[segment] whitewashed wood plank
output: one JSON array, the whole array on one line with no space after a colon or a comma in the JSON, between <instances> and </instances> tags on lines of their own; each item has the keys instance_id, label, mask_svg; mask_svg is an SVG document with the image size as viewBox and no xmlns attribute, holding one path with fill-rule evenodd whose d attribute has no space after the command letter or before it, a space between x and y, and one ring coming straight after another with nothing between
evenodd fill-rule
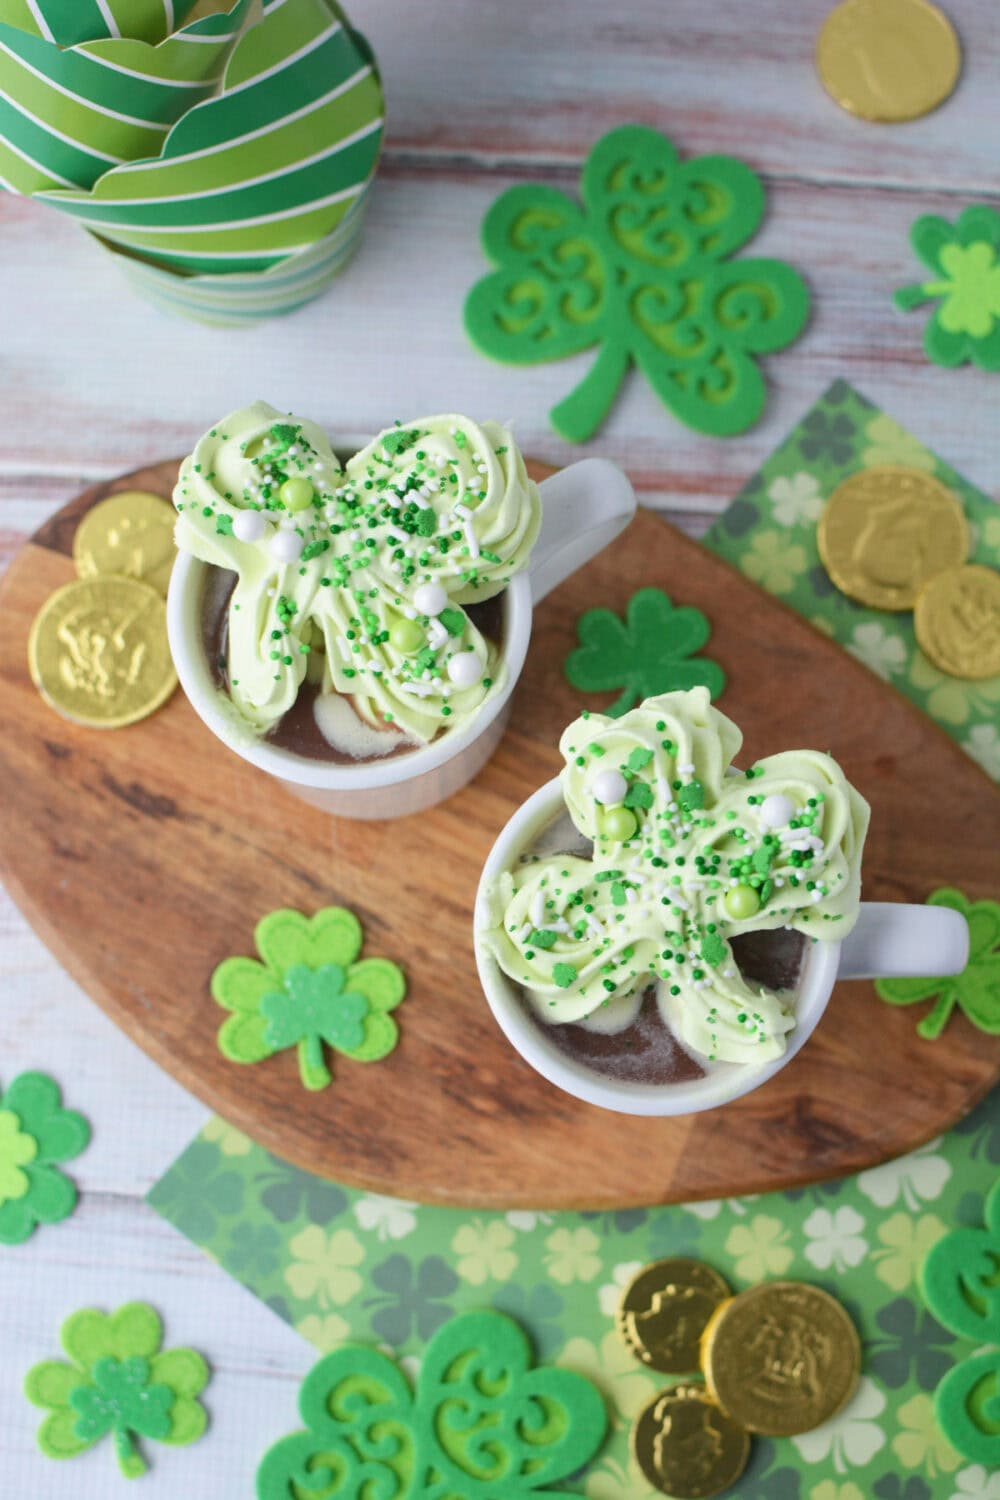
<instances>
[{"instance_id":1,"label":"whitewashed wood plank","mask_svg":"<svg viewBox=\"0 0 1000 1500\"><path fill-rule=\"evenodd\" d=\"M996 179L995 143L1000 133L1000 30L991 0L945 0L963 41L965 66L958 90L942 108L921 120L893 126L865 123L841 111L823 91L813 64L815 39L833 0L716 0L632 0L616 7L599 0L541 4L493 0L456 8L453 0L425 0L402 26L398 7L379 0L361 0L351 11L377 48L387 91L389 151L502 164L529 159L579 161L597 136L617 125L635 120L664 130L686 155L719 152L743 155L758 171L824 180L935 185L949 192L974 194Z\"/></svg>"},{"instance_id":2,"label":"whitewashed wood plank","mask_svg":"<svg viewBox=\"0 0 1000 1500\"><path fill-rule=\"evenodd\" d=\"M115 471L181 451L216 417L258 395L309 414L351 438L393 419L450 407L514 420L524 450L555 463L599 451L624 464L642 489L659 492L679 505L718 506L733 494L832 378L847 377L987 489L997 474L996 376L971 368L945 372L927 363L921 348L921 315L899 315L891 304L892 290L917 275L906 234L917 212L950 208L940 195L787 184L771 193L769 217L753 249L789 258L804 272L814 292L813 320L797 346L764 362L771 390L766 419L742 438L714 441L676 423L635 373L602 433L587 447L570 447L550 431L545 412L584 375L592 355L520 369L493 363L471 349L461 325L461 298L485 267L478 245L478 225L494 194L515 178L388 177L375 192L366 239L356 260L324 298L288 318L252 329L220 330L176 322L125 293L114 267L72 226L35 205L16 203L19 233L0 236L0 280L17 314L5 328L0 369L7 407L0 435L0 473L8 463L89 472ZM41 312L59 338L38 338Z\"/></svg>"}]
</instances>

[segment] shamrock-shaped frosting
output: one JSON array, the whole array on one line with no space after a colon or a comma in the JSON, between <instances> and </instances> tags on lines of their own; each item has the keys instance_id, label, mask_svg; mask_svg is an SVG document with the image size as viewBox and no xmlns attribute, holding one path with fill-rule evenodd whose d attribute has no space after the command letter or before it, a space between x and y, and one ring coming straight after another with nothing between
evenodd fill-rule
<instances>
[{"instance_id":1,"label":"shamrock-shaped frosting","mask_svg":"<svg viewBox=\"0 0 1000 1500\"><path fill-rule=\"evenodd\" d=\"M327 692L347 696L362 719L379 730L391 726L413 743L427 743L444 728L461 728L502 686L506 670L498 649L475 628L462 606L492 598L526 565L540 525L539 494L507 429L455 415L433 417L386 430L342 468L321 428L259 402L224 419L203 437L182 466L175 494L178 546L206 562L237 574L228 615L228 672L231 700L240 718L257 733L267 733L290 708L307 673Z\"/></svg>"},{"instance_id":2,"label":"shamrock-shaped frosting","mask_svg":"<svg viewBox=\"0 0 1000 1500\"><path fill-rule=\"evenodd\" d=\"M781 752L737 773L731 765L743 741L738 727L711 705L707 689L699 687L649 699L619 719L585 713L565 730L559 745L566 762L561 778L566 805L577 831L593 845L592 854L529 855L524 863L500 876L489 895L485 940L503 971L522 986L543 1021L582 1022L607 1030L621 1029L635 1019L646 987L655 983L661 1014L684 1046L710 1060L758 1064L780 1056L795 1019L786 1000L742 980L729 941L745 931L790 927L812 938L843 939L855 923L859 903L861 853L870 809L829 755L809 750Z\"/></svg>"}]
</instances>

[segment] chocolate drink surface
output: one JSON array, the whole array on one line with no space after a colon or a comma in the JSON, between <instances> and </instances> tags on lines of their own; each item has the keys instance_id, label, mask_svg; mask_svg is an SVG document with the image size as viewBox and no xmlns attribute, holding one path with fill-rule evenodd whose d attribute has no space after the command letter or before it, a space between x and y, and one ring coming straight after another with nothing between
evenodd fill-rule
<instances>
[{"instance_id":1,"label":"chocolate drink surface","mask_svg":"<svg viewBox=\"0 0 1000 1500\"><path fill-rule=\"evenodd\" d=\"M594 1072L630 1084L661 1085L685 1082L704 1076L707 1067L682 1046L661 1014L654 983L644 990L641 1007L635 1019L618 1031L605 1031L574 1023L547 1024L525 995L525 1010L540 1031L560 1052ZM747 933L732 939L732 952L742 977L752 984L786 997L793 997L801 976L806 939L800 932L780 929ZM539 834L525 858L525 863L550 853L589 855L592 847L577 831L567 813L563 813Z\"/></svg>"},{"instance_id":2,"label":"chocolate drink surface","mask_svg":"<svg viewBox=\"0 0 1000 1500\"><path fill-rule=\"evenodd\" d=\"M360 720L345 697L342 702L363 733L363 754L348 753L324 735L317 720L316 703L320 695L320 684L307 678L302 683L293 705L265 737L267 742L306 758L336 764L360 764L397 757L420 748L419 744L394 732L387 726L379 730ZM236 574L210 565L206 570L202 607L202 644L216 687L229 694L228 655L229 605L236 582ZM465 609L468 618L490 644L502 650L504 615L503 593L479 604L468 605Z\"/></svg>"}]
</instances>

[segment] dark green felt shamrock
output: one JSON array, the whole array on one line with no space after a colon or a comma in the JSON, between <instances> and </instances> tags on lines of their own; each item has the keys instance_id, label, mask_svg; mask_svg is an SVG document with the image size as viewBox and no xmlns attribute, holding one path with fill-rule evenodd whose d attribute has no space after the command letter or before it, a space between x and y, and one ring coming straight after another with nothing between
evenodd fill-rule
<instances>
[{"instance_id":1,"label":"dark green felt shamrock","mask_svg":"<svg viewBox=\"0 0 1000 1500\"><path fill-rule=\"evenodd\" d=\"M525 184L509 189L490 207L481 229L485 254L498 268L473 286L465 306L465 325L474 344L487 355L506 362L528 364L557 359L599 346L598 358L580 385L549 413L554 428L571 442L587 440L603 422L630 364L636 363L666 407L692 428L718 436L743 432L758 419L766 391L755 356L781 349L799 335L808 313L809 295L800 276L785 263L771 259L726 259L754 236L766 203L760 179L743 163L727 156L704 156L681 163L671 142L648 126L628 125L607 133L590 151L581 177L582 206L553 187Z\"/></svg>"},{"instance_id":2,"label":"dark green felt shamrock","mask_svg":"<svg viewBox=\"0 0 1000 1500\"><path fill-rule=\"evenodd\" d=\"M304 1379L298 1404L306 1429L281 1440L265 1454L257 1474L257 1500L287 1500L314 1495L356 1500L405 1496L407 1500L527 1500L552 1495L550 1487L588 1463L601 1444L607 1424L604 1403L594 1387L579 1374L556 1368L532 1368L528 1341L519 1326L500 1312L484 1311L459 1315L443 1325L427 1345L415 1393L394 1361L372 1348L347 1345L322 1358Z\"/></svg>"},{"instance_id":3,"label":"dark green felt shamrock","mask_svg":"<svg viewBox=\"0 0 1000 1500\"><path fill-rule=\"evenodd\" d=\"M698 609L685 606L675 607L666 593L653 587L638 590L628 602L624 622L608 608L594 608L581 615L576 626L580 644L566 659L564 670L570 685L582 692L599 692L620 689L618 699L602 712L617 719L638 701L672 691L707 686L711 698L717 698L725 686L725 675L718 663L694 655L708 641L711 631L707 617Z\"/></svg>"},{"instance_id":4,"label":"dark green felt shamrock","mask_svg":"<svg viewBox=\"0 0 1000 1500\"><path fill-rule=\"evenodd\" d=\"M989 1471L1000 1470L1000 1349L993 1349L962 1361L946 1375L937 1387L934 1400L935 1415L942 1434L955 1450L973 1463L981 1464Z\"/></svg>"},{"instance_id":5,"label":"dark green felt shamrock","mask_svg":"<svg viewBox=\"0 0 1000 1500\"><path fill-rule=\"evenodd\" d=\"M70 1362L47 1360L32 1366L25 1378L25 1394L34 1405L49 1409L36 1437L41 1451L50 1458L65 1459L81 1454L106 1435L111 1435L121 1471L129 1479L146 1473L146 1464L134 1443L139 1436L177 1446L191 1443L201 1435L208 1421L198 1398L209 1377L203 1356L188 1348L161 1350L163 1332L160 1317L150 1305L135 1301L108 1315L85 1308L64 1321L59 1338Z\"/></svg>"},{"instance_id":6,"label":"dark green felt shamrock","mask_svg":"<svg viewBox=\"0 0 1000 1500\"><path fill-rule=\"evenodd\" d=\"M1000 370L1000 215L991 207L977 204L962 211L954 225L934 214L917 218L911 229L911 245L933 274L930 280L898 289L894 299L898 307L907 311L934 300L939 302L924 330L924 347L930 361L950 368L970 361L984 370Z\"/></svg>"},{"instance_id":7,"label":"dark green felt shamrock","mask_svg":"<svg viewBox=\"0 0 1000 1500\"><path fill-rule=\"evenodd\" d=\"M90 1141L90 1127L79 1113L61 1108L60 1089L52 1078L39 1072L26 1072L15 1078L0 1099L0 1243L17 1244L26 1240L38 1224L57 1222L70 1215L78 1198L74 1184L55 1165L79 1155Z\"/></svg>"},{"instance_id":8,"label":"dark green felt shamrock","mask_svg":"<svg viewBox=\"0 0 1000 1500\"><path fill-rule=\"evenodd\" d=\"M927 1039L939 1037L956 1005L972 1024L987 1033L1000 1033L1000 904L990 900L971 902L957 889L942 888L928 897L928 904L951 907L966 917L970 933L970 951L968 963L962 973L953 977L900 978L875 980L875 989L881 998L894 1005L907 1005L937 997L937 1002L916 1028L919 1035Z\"/></svg>"},{"instance_id":9,"label":"dark green felt shamrock","mask_svg":"<svg viewBox=\"0 0 1000 1500\"><path fill-rule=\"evenodd\" d=\"M923 1263L920 1282L925 1301L936 1319L952 1332L978 1342L1000 1343L1000 1184L999 1180L986 1199L984 1228L959 1228L946 1234L932 1246Z\"/></svg>"}]
</instances>

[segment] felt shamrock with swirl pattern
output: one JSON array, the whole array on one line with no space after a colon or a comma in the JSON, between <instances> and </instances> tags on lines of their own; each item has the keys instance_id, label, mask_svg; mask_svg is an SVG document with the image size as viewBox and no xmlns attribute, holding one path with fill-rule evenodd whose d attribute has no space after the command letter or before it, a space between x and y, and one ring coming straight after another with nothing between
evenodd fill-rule
<instances>
[{"instance_id":1,"label":"felt shamrock with swirl pattern","mask_svg":"<svg viewBox=\"0 0 1000 1500\"><path fill-rule=\"evenodd\" d=\"M243 733L267 734L291 707L305 678L317 684L325 700L346 700L363 724L383 733L384 754L395 739L418 746L465 725L504 684L506 671L499 647L478 630L465 608L496 596L527 563L541 523L540 496L508 431L493 423L478 424L462 416L439 416L388 429L342 467L320 427L259 402L218 422L183 463L175 493L178 548L237 577L228 605L227 687L232 710Z\"/></svg>"},{"instance_id":2,"label":"felt shamrock with swirl pattern","mask_svg":"<svg viewBox=\"0 0 1000 1500\"><path fill-rule=\"evenodd\" d=\"M257 1500L289 1500L293 1497L336 1496L341 1500L390 1500L543 1500L556 1494L552 1487L590 1461L603 1440L607 1421L603 1399L581 1375L558 1368L532 1368L528 1341L518 1325L498 1311L481 1311L455 1317L441 1327L425 1349L415 1393L394 1361L374 1349L349 1344L319 1360L303 1382L298 1405L306 1428L281 1440L264 1457L257 1472Z\"/></svg>"},{"instance_id":3,"label":"felt shamrock with swirl pattern","mask_svg":"<svg viewBox=\"0 0 1000 1500\"><path fill-rule=\"evenodd\" d=\"M727 259L755 234L764 212L764 191L758 176L742 162L727 156L703 156L681 163L671 142L650 127L629 125L611 131L592 147L581 175L582 206L553 187L527 184L510 188L488 211L481 230L485 253L497 268L474 286L465 304L465 325L474 344L487 355L506 362L530 364L564 357L597 346L600 354L581 384L549 413L553 427L571 442L589 439L605 419L630 364L636 364L673 415L695 429L718 436L743 432L758 419L765 400L765 385L755 357L784 347L802 331L808 311L809 295L799 274L783 262L764 258Z\"/></svg>"},{"instance_id":4,"label":"felt shamrock with swirl pattern","mask_svg":"<svg viewBox=\"0 0 1000 1500\"><path fill-rule=\"evenodd\" d=\"M857 920L861 854L869 817L868 805L829 755L810 750L782 751L735 773L732 764L743 740L738 727L711 705L706 687L655 696L617 719L585 712L561 737L563 793L570 818L591 851L535 857L499 876L485 894L478 934L505 973L519 985L544 1022L594 1021L606 1030L621 1030L636 1018L646 989L653 984L664 1019L684 1046L706 1059L762 1064L783 1054L794 1017L783 996L750 986L739 973L729 940L749 931L790 927L813 938L841 939Z\"/></svg>"}]
</instances>

